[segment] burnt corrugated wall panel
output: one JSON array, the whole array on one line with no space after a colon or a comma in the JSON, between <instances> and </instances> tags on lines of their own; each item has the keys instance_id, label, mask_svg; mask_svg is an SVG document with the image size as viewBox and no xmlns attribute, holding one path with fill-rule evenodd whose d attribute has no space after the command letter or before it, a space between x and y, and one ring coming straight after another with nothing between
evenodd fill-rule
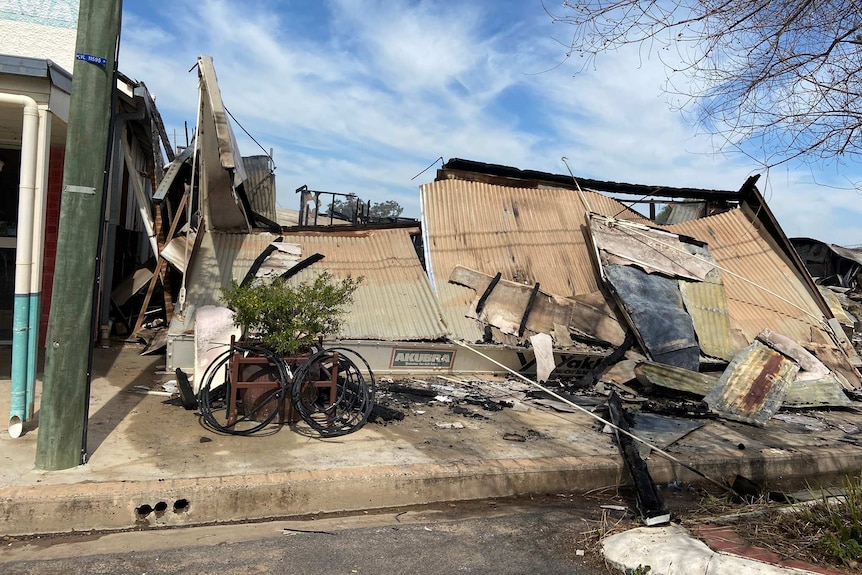
<instances>
[{"instance_id":1,"label":"burnt corrugated wall panel","mask_svg":"<svg viewBox=\"0 0 862 575\"><path fill-rule=\"evenodd\" d=\"M469 288L447 283L451 273L458 264L494 277L500 271L502 279L533 285L538 282L544 292L565 297L596 292L599 288L598 277L584 233L588 208L601 214L638 221L646 221L643 217L616 201L594 192L585 191L583 197L576 191L551 188L518 188L460 180L442 180L421 186L423 231L429 270L448 325L456 337L470 341L481 340L483 333L477 321L463 317L476 293Z\"/></svg>"},{"instance_id":2,"label":"burnt corrugated wall panel","mask_svg":"<svg viewBox=\"0 0 862 575\"><path fill-rule=\"evenodd\" d=\"M312 279L324 269L337 278L362 276L364 280L355 293L339 336L343 338L385 340L436 340L446 337L446 329L441 319L442 312L417 257L409 234L419 230L400 229L340 233L316 232L285 234L283 242L302 245L302 259L319 252L326 257L295 276L290 280L298 282ZM188 282L188 300L195 305L220 305L219 287L229 285L232 279L241 281L257 257L277 236L267 233L247 234L208 233L202 239Z\"/></svg>"}]
</instances>

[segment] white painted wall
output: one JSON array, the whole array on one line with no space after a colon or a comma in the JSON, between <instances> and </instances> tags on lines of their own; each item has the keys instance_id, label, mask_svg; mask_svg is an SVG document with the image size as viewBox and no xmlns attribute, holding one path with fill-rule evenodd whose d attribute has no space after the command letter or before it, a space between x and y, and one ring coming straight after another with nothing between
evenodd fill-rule
<instances>
[{"instance_id":1,"label":"white painted wall","mask_svg":"<svg viewBox=\"0 0 862 575\"><path fill-rule=\"evenodd\" d=\"M74 64L79 0L0 0L0 54L38 58L51 60L71 73Z\"/></svg>"}]
</instances>

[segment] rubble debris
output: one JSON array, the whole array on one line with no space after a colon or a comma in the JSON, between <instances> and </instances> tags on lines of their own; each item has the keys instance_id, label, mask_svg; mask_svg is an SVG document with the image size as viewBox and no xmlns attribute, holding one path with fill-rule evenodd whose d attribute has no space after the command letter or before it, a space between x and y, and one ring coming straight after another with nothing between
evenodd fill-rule
<instances>
[{"instance_id":1,"label":"rubble debris","mask_svg":"<svg viewBox=\"0 0 862 575\"><path fill-rule=\"evenodd\" d=\"M701 398L708 394L718 383L718 377L709 374L695 372L671 366L649 362L642 362L635 367L634 371L639 383L649 392L656 387L688 393ZM800 371L788 388L781 407L794 408L839 407L852 407L853 403L843 391L839 380L829 373L827 368L827 375L817 379L807 379L807 374L816 373Z\"/></svg>"},{"instance_id":2,"label":"rubble debris","mask_svg":"<svg viewBox=\"0 0 862 575\"><path fill-rule=\"evenodd\" d=\"M790 385L781 407L794 408L853 407L853 401L844 393L841 382L831 374L818 379L796 379Z\"/></svg>"},{"instance_id":3,"label":"rubble debris","mask_svg":"<svg viewBox=\"0 0 862 575\"><path fill-rule=\"evenodd\" d=\"M551 334L558 347L564 349L571 348L575 346L568 328L560 324L555 323Z\"/></svg>"},{"instance_id":4,"label":"rubble debris","mask_svg":"<svg viewBox=\"0 0 862 575\"><path fill-rule=\"evenodd\" d=\"M597 340L606 342L611 345L618 346L625 340L626 332L620 320L621 315L612 298L601 291L596 291L588 294L576 295L571 298L575 303L569 327L581 333L589 334Z\"/></svg>"},{"instance_id":5,"label":"rubble debris","mask_svg":"<svg viewBox=\"0 0 862 575\"><path fill-rule=\"evenodd\" d=\"M553 342L551 336L545 333L538 333L530 337L530 342L533 348L537 374L535 379L540 383L545 383L556 366L553 354Z\"/></svg>"},{"instance_id":6,"label":"rubble debris","mask_svg":"<svg viewBox=\"0 0 862 575\"><path fill-rule=\"evenodd\" d=\"M678 367L652 362L642 362L633 368L636 378L646 391L650 392L656 387L683 392L702 397L715 387L718 381L717 377Z\"/></svg>"},{"instance_id":7,"label":"rubble debris","mask_svg":"<svg viewBox=\"0 0 862 575\"><path fill-rule=\"evenodd\" d=\"M556 411L566 413L578 413L577 409L563 402L552 399L538 399L533 402L541 406L550 408ZM589 411L595 411L599 406L599 405L586 407Z\"/></svg>"},{"instance_id":8,"label":"rubble debris","mask_svg":"<svg viewBox=\"0 0 862 575\"><path fill-rule=\"evenodd\" d=\"M708 273L715 269L716 263L703 255L706 243L638 223L612 218L593 213L589 219L590 231L601 258L603 264L630 266L637 265L647 273L658 272L670 277L684 278L696 281L704 281Z\"/></svg>"},{"instance_id":9,"label":"rubble debris","mask_svg":"<svg viewBox=\"0 0 862 575\"><path fill-rule=\"evenodd\" d=\"M816 418L792 414L786 413L778 413L772 418L784 422L802 427L806 431L824 431L828 429L829 425Z\"/></svg>"},{"instance_id":10,"label":"rubble debris","mask_svg":"<svg viewBox=\"0 0 862 575\"><path fill-rule=\"evenodd\" d=\"M553 408L558 411L577 413L577 409L559 400L550 394L542 390L536 389L528 392L527 397L537 404ZM578 406L592 412L606 403L606 399L601 397L595 397L584 395L578 395L567 393L561 390L556 390L555 393Z\"/></svg>"},{"instance_id":11,"label":"rubble debris","mask_svg":"<svg viewBox=\"0 0 862 575\"><path fill-rule=\"evenodd\" d=\"M799 365L788 359L782 354L755 340L751 345L736 356L719 379L715 387L704 397L704 401L713 412L724 418L748 423L762 427L778 410L781 406L791 382L799 370Z\"/></svg>"},{"instance_id":12,"label":"rubble debris","mask_svg":"<svg viewBox=\"0 0 862 575\"><path fill-rule=\"evenodd\" d=\"M623 359L611 367L601 375L600 382L624 385L636 379L634 369L641 360L633 359Z\"/></svg>"},{"instance_id":13,"label":"rubble debris","mask_svg":"<svg viewBox=\"0 0 862 575\"><path fill-rule=\"evenodd\" d=\"M716 417L702 401L674 400L664 399L660 401L648 400L641 405L641 410L660 415L665 415L673 417L714 419Z\"/></svg>"},{"instance_id":14,"label":"rubble debris","mask_svg":"<svg viewBox=\"0 0 862 575\"><path fill-rule=\"evenodd\" d=\"M405 417L405 413L399 410L391 408L385 405L376 402L373 406L368 418L368 422L373 423L381 423L385 424L392 421L402 421Z\"/></svg>"},{"instance_id":15,"label":"rubble debris","mask_svg":"<svg viewBox=\"0 0 862 575\"><path fill-rule=\"evenodd\" d=\"M472 396L467 396L462 400L466 403L478 406L487 411L500 411L507 407L512 407L512 403L502 400L498 402L488 398L479 396L471 395Z\"/></svg>"},{"instance_id":16,"label":"rubble debris","mask_svg":"<svg viewBox=\"0 0 862 575\"><path fill-rule=\"evenodd\" d=\"M526 438L522 435L515 433L505 433L502 438L507 441L522 442L526 442Z\"/></svg>"},{"instance_id":17,"label":"rubble debris","mask_svg":"<svg viewBox=\"0 0 862 575\"><path fill-rule=\"evenodd\" d=\"M634 412L632 430L639 437L664 450L697 429L704 426L703 422L642 412ZM647 459L652 450L649 446L638 442L638 448L641 458Z\"/></svg>"},{"instance_id":18,"label":"rubble debris","mask_svg":"<svg viewBox=\"0 0 862 575\"><path fill-rule=\"evenodd\" d=\"M649 401L644 397L643 397L633 389L625 385L608 382L599 382L593 387L593 391L598 394L608 396L610 393L615 392L620 396L622 400L628 403L637 403Z\"/></svg>"},{"instance_id":19,"label":"rubble debris","mask_svg":"<svg viewBox=\"0 0 862 575\"><path fill-rule=\"evenodd\" d=\"M630 437L614 429L614 435L629 472L633 480L636 492L638 509L645 524L649 526L664 524L670 522L670 514L665 505L662 496L650 474L645 461L641 457L635 441ZM620 429L628 432L631 428L627 414L618 396L613 392L608 400L608 404L611 422Z\"/></svg>"},{"instance_id":20,"label":"rubble debris","mask_svg":"<svg viewBox=\"0 0 862 575\"><path fill-rule=\"evenodd\" d=\"M438 390L413 386L402 383L393 383L388 386L387 390L391 393L410 395L423 398L433 398L439 394Z\"/></svg>"},{"instance_id":21,"label":"rubble debris","mask_svg":"<svg viewBox=\"0 0 862 575\"><path fill-rule=\"evenodd\" d=\"M826 301L831 311L843 330L847 330L852 332L855 326L855 319L847 309L838 294L831 288L822 285L818 285L818 289Z\"/></svg>"},{"instance_id":22,"label":"rubble debris","mask_svg":"<svg viewBox=\"0 0 862 575\"><path fill-rule=\"evenodd\" d=\"M811 331L811 341L802 343L803 347L812 353L835 374L840 376L839 380L846 390L862 390L862 380L858 371L854 368L848 355L838 348L823 331L812 326ZM854 351L852 356L858 359Z\"/></svg>"},{"instance_id":23,"label":"rubble debris","mask_svg":"<svg viewBox=\"0 0 862 575\"><path fill-rule=\"evenodd\" d=\"M767 329L760 333L756 338L759 341L791 358L799 365L800 369L797 379L817 379L829 375L829 369L813 355L800 345L788 338L780 334L775 333Z\"/></svg>"},{"instance_id":24,"label":"rubble debris","mask_svg":"<svg viewBox=\"0 0 862 575\"><path fill-rule=\"evenodd\" d=\"M589 387L595 384L605 371L622 359L635 342L635 337L633 333L629 331L626 335L622 344L615 349L611 354L601 359L596 365L580 378L576 385L578 387Z\"/></svg>"},{"instance_id":25,"label":"rubble debris","mask_svg":"<svg viewBox=\"0 0 862 575\"><path fill-rule=\"evenodd\" d=\"M158 327L152 331L152 335L144 350L141 353L142 356L154 354L161 351L166 347L168 338L168 329L162 327ZM138 334L139 337L143 337L142 330Z\"/></svg>"},{"instance_id":26,"label":"rubble debris","mask_svg":"<svg viewBox=\"0 0 862 575\"><path fill-rule=\"evenodd\" d=\"M440 429L464 429L464 424L460 422L435 422L435 426Z\"/></svg>"},{"instance_id":27,"label":"rubble debris","mask_svg":"<svg viewBox=\"0 0 862 575\"><path fill-rule=\"evenodd\" d=\"M457 405L453 405L450 410L453 413L464 416L469 418L478 419L490 419L482 414L476 411L471 410Z\"/></svg>"},{"instance_id":28,"label":"rubble debris","mask_svg":"<svg viewBox=\"0 0 862 575\"><path fill-rule=\"evenodd\" d=\"M733 357L738 345L732 331L727 296L719 267L707 244L694 239L639 224L591 214L589 221L591 235L598 250L598 260L603 279L610 285L614 297L624 311L628 323L636 332L641 345L652 360L697 371L701 355L727 362Z\"/></svg>"}]
</instances>

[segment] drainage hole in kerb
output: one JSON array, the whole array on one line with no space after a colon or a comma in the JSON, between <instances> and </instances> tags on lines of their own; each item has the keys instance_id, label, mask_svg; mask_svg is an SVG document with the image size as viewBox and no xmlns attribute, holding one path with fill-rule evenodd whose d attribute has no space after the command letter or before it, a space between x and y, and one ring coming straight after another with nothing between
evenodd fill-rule
<instances>
[{"instance_id":1,"label":"drainage hole in kerb","mask_svg":"<svg viewBox=\"0 0 862 575\"><path fill-rule=\"evenodd\" d=\"M139 519L144 519L153 512L153 508L149 505L145 504L138 507L134 510L136 515Z\"/></svg>"},{"instance_id":2,"label":"drainage hole in kerb","mask_svg":"<svg viewBox=\"0 0 862 575\"><path fill-rule=\"evenodd\" d=\"M174 513L180 513L189 511L190 504L187 499L179 499L174 502L173 509Z\"/></svg>"}]
</instances>

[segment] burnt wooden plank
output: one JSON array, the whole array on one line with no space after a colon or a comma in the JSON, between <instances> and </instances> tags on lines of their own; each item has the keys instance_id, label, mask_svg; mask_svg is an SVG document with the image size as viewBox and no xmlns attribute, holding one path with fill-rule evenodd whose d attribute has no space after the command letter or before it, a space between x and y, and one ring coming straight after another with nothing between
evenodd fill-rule
<instances>
[{"instance_id":1,"label":"burnt wooden plank","mask_svg":"<svg viewBox=\"0 0 862 575\"><path fill-rule=\"evenodd\" d=\"M669 522L669 514L662 497L650 474L646 463L641 456L637 445L634 439L614 429L614 435L627 468L633 480L637 499L637 506L645 523L651 525ZM625 410L617 393L613 391L608 399L608 404L611 422L624 431L630 432L631 426Z\"/></svg>"}]
</instances>

